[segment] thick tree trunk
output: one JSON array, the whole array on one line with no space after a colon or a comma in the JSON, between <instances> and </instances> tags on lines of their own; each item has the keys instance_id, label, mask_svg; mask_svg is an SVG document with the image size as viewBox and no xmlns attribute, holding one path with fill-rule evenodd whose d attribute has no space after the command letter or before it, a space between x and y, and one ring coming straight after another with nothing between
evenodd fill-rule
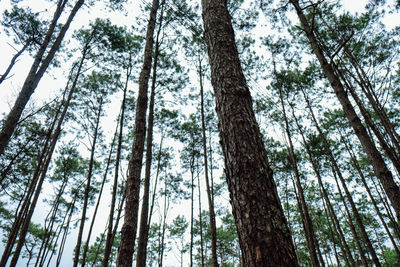
<instances>
[{"instance_id":1,"label":"thick tree trunk","mask_svg":"<svg viewBox=\"0 0 400 267\"><path fill-rule=\"evenodd\" d=\"M231 200L245 266L252 267L275 266L298 266L297 258L287 224L272 175L263 141L252 107L252 100L240 63L231 22L231 18L228 12L226 0L202 0L204 26L211 70L211 76L216 98L216 108L219 120L219 128L226 169L226 178Z\"/></svg>"},{"instance_id":2,"label":"thick tree trunk","mask_svg":"<svg viewBox=\"0 0 400 267\"><path fill-rule=\"evenodd\" d=\"M156 16L159 4L159 0L153 0L151 9L149 22L147 28L143 67L139 79L139 88L136 108L135 127L135 134L132 148L132 152L128 167L128 174L126 188L126 199L124 223L121 230L121 240L118 252L116 267L132 267L134 248L137 230L138 211L139 205L140 181L142 166L144 146L146 131L146 121L148 81L150 76L154 38L153 37L156 21Z\"/></svg>"},{"instance_id":3,"label":"thick tree trunk","mask_svg":"<svg viewBox=\"0 0 400 267\"><path fill-rule=\"evenodd\" d=\"M83 4L85 0L78 0L72 10L66 22L61 29L46 57L42 61L42 57L51 39L57 21L60 16L67 1L63 2L57 9L55 13L54 18L43 43L39 50L34 62L13 107L7 116L3 124L0 134L0 155L2 155L15 129L23 111L30 97L33 93L46 70L53 59L73 19L80 8Z\"/></svg>"},{"instance_id":4,"label":"thick tree trunk","mask_svg":"<svg viewBox=\"0 0 400 267\"><path fill-rule=\"evenodd\" d=\"M306 17L303 12L303 10L300 6L298 0L289 0L295 8L298 16L309 41L313 51L317 58L325 75L329 81L341 105L348 120L360 142L367 156L373 167L375 174L381 182L390 201L396 213L398 220L400 217L400 190L398 185L396 184L390 171L387 167L382 156L369 136L366 130L355 111L353 106L349 100L348 96L339 78L335 73L334 70L325 57L321 48L320 47L312 29L308 22Z\"/></svg>"}]
</instances>

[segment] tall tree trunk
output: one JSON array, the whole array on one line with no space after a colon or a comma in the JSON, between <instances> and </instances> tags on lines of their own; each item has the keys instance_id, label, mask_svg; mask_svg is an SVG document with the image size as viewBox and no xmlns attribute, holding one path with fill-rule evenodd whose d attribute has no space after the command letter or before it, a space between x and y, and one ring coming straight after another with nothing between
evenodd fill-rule
<instances>
[{"instance_id":1,"label":"tall tree trunk","mask_svg":"<svg viewBox=\"0 0 400 267\"><path fill-rule=\"evenodd\" d=\"M376 266L381 266L378 258L370 240L364 226L359 213L356 207L352 197L349 191L344 178L342 174L328 142L325 135L320 127L312 109L311 104L308 98L303 90L302 90L306 103L311 115L312 120L318 131L319 135L322 139L324 146L326 152L328 156L332 166L333 175L337 174L345 192L347 199L349 202L355 219L358 227L361 233L361 236ZM363 247L359 246L360 254L363 261L367 267L367 263L362 252L362 248ZM351 223L351 217L348 211L349 222ZM347 207L345 201L343 201L346 209ZM356 244L358 241L356 236L355 236ZM354 230L354 234L356 235L356 233Z\"/></svg>"},{"instance_id":2,"label":"tall tree trunk","mask_svg":"<svg viewBox=\"0 0 400 267\"><path fill-rule=\"evenodd\" d=\"M114 171L114 178L112 190L112 196L110 208L108 228L107 229L107 234L105 243L105 247L103 255L102 266L107 267L110 258L113 241L113 232L114 210L116 201L118 185L119 169L120 160L122 149L122 142L124 122L125 115L126 97L128 86L128 82L131 75L132 69L132 65L128 65L125 83L123 93L123 97L121 107L121 111L119 125L119 129L117 150L115 166Z\"/></svg>"},{"instance_id":3,"label":"tall tree trunk","mask_svg":"<svg viewBox=\"0 0 400 267\"><path fill-rule=\"evenodd\" d=\"M88 168L87 179L84 194L84 200L80 222L79 230L77 239L77 243L75 247L75 252L73 264L73 267L77 267L79 259L83 234L84 227L86 219L86 215L87 211L89 198L90 194L92 175L93 177L94 160L95 154L98 135L100 125L100 118L102 113L103 101L103 97L101 97L99 105L96 116L96 120L95 125L91 147L91 153Z\"/></svg>"},{"instance_id":4,"label":"tall tree trunk","mask_svg":"<svg viewBox=\"0 0 400 267\"><path fill-rule=\"evenodd\" d=\"M136 263L136 267L146 267L146 259L149 227L148 222L149 202L151 170L152 162L153 135L154 117L155 93L157 77L157 70L159 53L159 49L160 43L159 41L162 28L164 8L165 0L163 0L161 4L161 10L159 18L159 23L155 43L155 48L153 65L152 82L151 87L149 108L148 127L147 131L146 152L146 158L145 173L143 193L141 213L140 220L139 233L137 254Z\"/></svg>"},{"instance_id":5,"label":"tall tree trunk","mask_svg":"<svg viewBox=\"0 0 400 267\"><path fill-rule=\"evenodd\" d=\"M197 167L197 171L198 189L198 196L199 214L199 223L200 241L200 248L201 266L203 267L205 266L204 257L204 248L203 229L202 208L201 201L201 192L200 183L199 170L199 166L198 166ZM197 160L197 166L198 164L198 162Z\"/></svg>"},{"instance_id":6,"label":"tall tree trunk","mask_svg":"<svg viewBox=\"0 0 400 267\"><path fill-rule=\"evenodd\" d=\"M215 215L212 190L210 184L208 170L208 163L207 146L206 139L207 141L206 132L205 118L204 105L204 95L203 76L202 63L199 55L198 71L199 75L200 87L200 109L201 113L202 133L203 156L204 164L204 173L205 177L204 177L206 184L207 195L209 210L209 220L211 236L211 241L212 257L213 267L217 267L219 266L218 262L216 246L217 235L216 232L216 226Z\"/></svg>"},{"instance_id":7,"label":"tall tree trunk","mask_svg":"<svg viewBox=\"0 0 400 267\"><path fill-rule=\"evenodd\" d=\"M317 267L321 266L317 254L315 234L313 225L308 209L303 190L300 179L300 175L297 164L297 159L295 153L290 130L289 125L288 116L287 118L284 102L282 88L278 85L279 94L282 113L285 125L285 131L288 139L289 147L289 156L293 170L296 181L296 185L298 193L299 208L302 219L304 231L306 236L306 240L307 244L310 254L312 266ZM275 64L274 65L274 72L276 76Z\"/></svg>"},{"instance_id":8,"label":"tall tree trunk","mask_svg":"<svg viewBox=\"0 0 400 267\"><path fill-rule=\"evenodd\" d=\"M340 176L337 172L337 171L334 166L331 166L333 175L334 176L339 195L345 209L347 217L348 224L352 233L354 238L353 239L359 252L362 263L365 267L368 267L368 260L364 252L364 250L357 232L351 215L352 215L348 207L339 184L337 177Z\"/></svg>"},{"instance_id":9,"label":"tall tree trunk","mask_svg":"<svg viewBox=\"0 0 400 267\"><path fill-rule=\"evenodd\" d=\"M78 195L77 196L77 192L74 196L74 197L71 204L67 222L66 227L65 225L63 235L59 246L56 262L56 267L60 266L62 256L64 251L66 240L68 235L69 229L72 219L72 217L76 207L75 206ZM51 261L51 258L50 258L47 264L48 267Z\"/></svg>"},{"instance_id":10,"label":"tall tree trunk","mask_svg":"<svg viewBox=\"0 0 400 267\"><path fill-rule=\"evenodd\" d=\"M368 111L364 106L360 98L359 98L355 89L352 85L341 72L338 68L337 73L342 79L344 84L352 96L356 103L365 121L366 125L372 130L379 142L379 143L397 171L398 174L400 174L400 160L394 148L391 147L385 139L381 132L373 121L371 115Z\"/></svg>"},{"instance_id":11,"label":"tall tree trunk","mask_svg":"<svg viewBox=\"0 0 400 267\"><path fill-rule=\"evenodd\" d=\"M353 151L350 143L345 139L343 135L342 134L341 138L347 150L354 165L354 166L358 173L371 201L380 220L389 238L398 257L400 258L400 251L386 223L375 199L367 183L366 179L364 175Z\"/></svg>"},{"instance_id":12,"label":"tall tree trunk","mask_svg":"<svg viewBox=\"0 0 400 267\"><path fill-rule=\"evenodd\" d=\"M194 235L194 167L192 162L191 164L191 213L190 232L190 250L189 248L190 257L189 266L192 267L193 267L193 257ZM194 160L191 161L193 162Z\"/></svg>"},{"instance_id":13,"label":"tall tree trunk","mask_svg":"<svg viewBox=\"0 0 400 267\"><path fill-rule=\"evenodd\" d=\"M118 127L121 122L119 122L116 127L110 147L109 154L107 160L106 166L104 172L102 181L98 195L95 208L92 217L91 222L87 236L86 242L84 246L84 249L82 257L81 267L84 267L86 264L87 252L88 252L90 240L94 225L95 221L96 220L99 207L103 193L104 186L106 182L112 157L114 145L118 130ZM120 116L122 116L122 110Z\"/></svg>"},{"instance_id":14,"label":"tall tree trunk","mask_svg":"<svg viewBox=\"0 0 400 267\"><path fill-rule=\"evenodd\" d=\"M211 79L216 98L216 108L219 120L219 128L226 169L226 178L232 203L234 215L239 236L239 242L243 253L244 265L249 267L280 266L299 266L291 237L272 175L263 141L252 107L252 100L240 63L230 16L228 12L226 0L202 0L204 29L211 69Z\"/></svg>"},{"instance_id":15,"label":"tall tree trunk","mask_svg":"<svg viewBox=\"0 0 400 267\"><path fill-rule=\"evenodd\" d=\"M124 223L121 230L121 240L118 252L117 261L117 267L132 267L134 248L137 230L138 210L139 204L140 182L140 178L142 166L144 146L146 131L146 122L148 81L150 76L154 38L153 37L156 21L156 16L159 4L159 0L153 0L150 12L150 17L147 28L143 67L139 79L139 88L136 108L135 127L135 133L132 148L132 152L128 167L128 174L126 188L126 199Z\"/></svg>"},{"instance_id":16,"label":"tall tree trunk","mask_svg":"<svg viewBox=\"0 0 400 267\"><path fill-rule=\"evenodd\" d=\"M350 51L346 45L344 49L346 55L356 71L355 72L358 78L357 80L355 76L350 70L348 73L350 75L356 80L369 102L380 119L383 126L393 145L397 151L396 155L400 158L400 136L396 131L393 124L390 121L385 110L379 100L376 94L375 89L370 80L370 79L362 67L357 60Z\"/></svg>"},{"instance_id":17,"label":"tall tree trunk","mask_svg":"<svg viewBox=\"0 0 400 267\"><path fill-rule=\"evenodd\" d=\"M7 116L3 124L0 134L0 155L2 155L15 129L23 111L27 103L55 55L74 17L83 4L85 0L78 0L70 13L66 22L62 27L59 33L49 51L46 57L42 60L44 54L51 39L58 20L67 1L68 0L60 0L52 22L41 46L36 56L33 64L13 107Z\"/></svg>"},{"instance_id":18,"label":"tall tree trunk","mask_svg":"<svg viewBox=\"0 0 400 267\"><path fill-rule=\"evenodd\" d=\"M312 49L318 60L324 73L331 85L341 105L348 120L359 140L373 168L376 175L381 182L387 195L391 202L391 204L396 212L397 218L400 219L400 193L399 186L396 184L390 171L387 167L382 156L369 136L366 130L355 111L350 101L342 83L335 73L333 67L326 59L314 33L314 29L310 25L299 4L299 0L290 0L295 9L312 48Z\"/></svg>"},{"instance_id":19,"label":"tall tree trunk","mask_svg":"<svg viewBox=\"0 0 400 267\"><path fill-rule=\"evenodd\" d=\"M300 126L297 118L294 113L294 111L292 108L292 115L295 120L298 129L302 138L304 146L306 150L309 160L316 175L318 183L322 193L325 202L327 206L328 212L334 223L334 227L336 234L338 234L342 249L344 252L345 258L347 263L350 263L351 266L355 266L355 262L353 258L349 247L346 241L344 234L342 230L338 219L333 208L329 198L328 193L325 188L323 184L320 172L316 161L313 157L308 144L306 141L303 131Z\"/></svg>"},{"instance_id":20,"label":"tall tree trunk","mask_svg":"<svg viewBox=\"0 0 400 267\"><path fill-rule=\"evenodd\" d=\"M57 114L49 133L53 133L53 135L49 143L47 148L48 141L43 149L43 158L42 156L43 164L39 162L38 166L33 178L31 186L32 190L31 189L32 195L34 190L36 186L36 190L31 203L24 208L26 212L26 216L23 221L21 219L19 222L20 224L14 229L17 229L17 234L20 225L22 225L20 236L13 257L11 261L10 266L15 266L18 260L20 252L25 241L25 239L32 216L36 206L37 201L39 197L44 179L45 179L48 168L56 145L60 134L62 129L61 128L68 110L71 99L75 90L77 80L81 71L81 70L85 56L83 56L78 68L74 81L69 91L67 98L63 104L62 102L63 109L59 119L57 120ZM0 265L5 264L8 258L9 257L2 257ZM87 45L84 49L83 55L85 55L87 50ZM53 128L56 121L57 121L57 125L53 132ZM4 256L7 251L6 249L3 255ZM37 186L35 181L39 180L38 181Z\"/></svg>"}]
</instances>

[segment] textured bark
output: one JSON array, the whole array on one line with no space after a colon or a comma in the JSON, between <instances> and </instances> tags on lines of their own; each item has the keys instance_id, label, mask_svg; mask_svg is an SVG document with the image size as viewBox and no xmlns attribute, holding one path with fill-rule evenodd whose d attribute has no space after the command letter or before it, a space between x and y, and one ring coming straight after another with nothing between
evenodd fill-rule
<instances>
[{"instance_id":1,"label":"textured bark","mask_svg":"<svg viewBox=\"0 0 400 267\"><path fill-rule=\"evenodd\" d=\"M148 83L150 74L152 59L152 53L154 40L153 36L156 22L156 16L159 4L159 0L153 0L151 9L149 22L147 28L143 67L139 79L139 88L136 108L135 127L135 134L132 149L131 159L129 160L127 181L126 188L126 199L124 223L121 230L121 240L116 263L118 267L132 267L134 248L137 230L140 184L140 178L142 167L144 144L146 132L146 120Z\"/></svg>"},{"instance_id":2,"label":"textured bark","mask_svg":"<svg viewBox=\"0 0 400 267\"><path fill-rule=\"evenodd\" d=\"M0 155L2 155L15 129L23 111L26 105L46 70L53 59L73 19L80 8L83 4L85 0L78 0L72 10L66 22L61 29L58 35L50 49L46 57L42 60L43 55L48 45L53 34L54 29L58 20L67 1L59 1L59 3L52 22L44 40L36 56L33 64L13 107L7 116L3 124L0 134Z\"/></svg>"},{"instance_id":3,"label":"textured bark","mask_svg":"<svg viewBox=\"0 0 400 267\"><path fill-rule=\"evenodd\" d=\"M373 168L376 175L382 184L389 199L396 213L398 220L400 217L400 193L399 186L396 184L390 171L387 167L382 156L369 136L366 130L355 111L350 101L342 83L335 73L334 70L325 57L314 34L313 30L309 24L299 4L298 0L290 0L296 10L298 16L309 41L313 51L317 58L325 75L330 83L339 101L348 120L360 142Z\"/></svg>"},{"instance_id":4,"label":"textured bark","mask_svg":"<svg viewBox=\"0 0 400 267\"><path fill-rule=\"evenodd\" d=\"M225 158L226 178L229 190L241 248L243 255L244 266L252 267L275 266L298 266L297 258L284 214L282 209L262 138L252 107L252 99L242 71L234 38L234 33L231 22L231 18L228 12L226 0L202 0L204 29L211 69L211 79L216 98L216 108L219 120L219 128L223 153Z\"/></svg>"}]
</instances>

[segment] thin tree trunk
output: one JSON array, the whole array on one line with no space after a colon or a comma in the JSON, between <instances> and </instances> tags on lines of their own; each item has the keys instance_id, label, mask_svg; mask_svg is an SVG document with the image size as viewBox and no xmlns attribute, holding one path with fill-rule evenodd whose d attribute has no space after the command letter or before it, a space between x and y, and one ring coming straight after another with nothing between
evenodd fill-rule
<instances>
[{"instance_id":1,"label":"thin tree trunk","mask_svg":"<svg viewBox=\"0 0 400 267\"><path fill-rule=\"evenodd\" d=\"M287 222L279 198L268 160L264 144L252 107L252 100L240 63L230 16L227 7L227 0L202 0L204 29L204 33L208 49L209 60L211 68L211 79L216 98L216 108L219 120L219 127L222 147L225 159L226 173L226 178L229 190L245 266L251 267L280 266L299 266Z\"/></svg>"},{"instance_id":2,"label":"thin tree trunk","mask_svg":"<svg viewBox=\"0 0 400 267\"><path fill-rule=\"evenodd\" d=\"M202 134L203 155L204 165L204 173L205 177L208 202L209 210L209 220L211 236L211 243L213 263L213 267L219 267L217 256L216 245L217 236L216 231L216 226L215 215L212 190L210 184L208 173L208 163L207 146L206 139L207 141L206 132L205 118L204 105L204 92L203 79L203 75L202 64L199 56L199 62L198 67L200 86L200 106L201 112Z\"/></svg>"},{"instance_id":3,"label":"thin tree trunk","mask_svg":"<svg viewBox=\"0 0 400 267\"><path fill-rule=\"evenodd\" d=\"M0 76L0 84L6 79L9 74L11 70L14 66L18 58L27 48L32 42L32 40L30 39L28 40L27 40L22 48L13 56L9 65L5 72L1 75Z\"/></svg>"},{"instance_id":4,"label":"thin tree trunk","mask_svg":"<svg viewBox=\"0 0 400 267\"><path fill-rule=\"evenodd\" d=\"M107 267L111 253L113 236L113 231L114 211L116 200L118 186L119 168L121 154L122 148L122 142L124 122L125 114L126 97L128 86L129 77L131 76L132 66L128 66L127 73L123 93L123 97L121 107L121 111L119 125L118 143L117 150L115 168L114 174L114 178L112 190L112 198L110 207L109 220L106 239L105 245L105 249L103 255L102 266Z\"/></svg>"},{"instance_id":5,"label":"thin tree trunk","mask_svg":"<svg viewBox=\"0 0 400 267\"><path fill-rule=\"evenodd\" d=\"M159 40L162 28L164 8L164 4L165 0L163 0L161 4L161 10L159 18L159 23L155 43L155 48L153 65L152 82L151 87L149 108L148 127L147 131L146 152L146 158L145 173L143 193L141 213L140 220L139 233L137 254L136 263L136 267L146 267L146 259L149 227L148 222L149 202L151 170L152 162L153 135L154 119L154 111L155 93L157 77L157 70L160 44Z\"/></svg>"},{"instance_id":6,"label":"thin tree trunk","mask_svg":"<svg viewBox=\"0 0 400 267\"><path fill-rule=\"evenodd\" d=\"M341 136L342 140L345 145L345 146L358 173L371 201L380 220L392 244L395 251L399 258L400 258L400 252L398 247L385 221L381 212L380 211L376 201L372 194L372 193L368 185L364 175L352 150L351 145L343 136Z\"/></svg>"},{"instance_id":7,"label":"thin tree trunk","mask_svg":"<svg viewBox=\"0 0 400 267\"><path fill-rule=\"evenodd\" d=\"M85 0L78 0L70 13L66 22L62 27L58 35L50 49L46 57L42 60L42 57L47 47L48 46L58 19L61 15L63 9L67 1L67 0L63 1L59 1L53 20L42 44L38 52L34 62L15 103L13 107L7 116L3 124L0 134L0 155L2 155L15 129L23 111L27 103L30 98L55 55L73 19L80 8L83 4Z\"/></svg>"},{"instance_id":8,"label":"thin tree trunk","mask_svg":"<svg viewBox=\"0 0 400 267\"><path fill-rule=\"evenodd\" d=\"M199 221L200 239L200 250L201 262L201 266L203 267L205 266L204 259L204 251L203 228L202 212L201 197L200 179L199 174L199 167L198 165L197 167L197 173L198 187L198 191L199 197L198 195L199 213ZM198 162L197 160L197 166L198 164Z\"/></svg>"},{"instance_id":9,"label":"thin tree trunk","mask_svg":"<svg viewBox=\"0 0 400 267\"><path fill-rule=\"evenodd\" d=\"M192 267L193 267L193 252L194 236L193 238L194 232L193 234L194 230L194 170L193 161L194 161L192 158L191 163L191 206L191 213L190 232L190 247L189 251L190 255L190 259L189 266Z\"/></svg>"},{"instance_id":10,"label":"thin tree trunk","mask_svg":"<svg viewBox=\"0 0 400 267\"><path fill-rule=\"evenodd\" d=\"M347 218L349 226L354 238L354 243L355 241L358 251L359 251L362 263L365 267L368 267L368 260L366 256L363 248L360 242L360 238L358 236L354 223L353 223L351 214L341 190L337 177L337 176L341 177L340 176L337 172L337 171L334 166L330 166L332 167L332 172L335 179L340 198L343 203L347 216ZM343 182L342 185L343 187Z\"/></svg>"},{"instance_id":11,"label":"thin tree trunk","mask_svg":"<svg viewBox=\"0 0 400 267\"><path fill-rule=\"evenodd\" d=\"M101 97L99 105L96 116L96 120L95 125L91 147L91 153L88 168L87 180L84 193L84 200L80 222L79 230L77 239L77 243L75 247L75 252L74 256L73 267L77 267L79 259L83 234L84 227L86 219L86 214L88 206L89 197L90 193L92 176L93 176L94 159L98 135L100 119L102 113L103 101L103 97Z\"/></svg>"},{"instance_id":12,"label":"thin tree trunk","mask_svg":"<svg viewBox=\"0 0 400 267\"><path fill-rule=\"evenodd\" d=\"M350 50L345 45L344 50L351 63L355 69L357 75L360 79L356 79L351 71L347 73L352 76L358 83L362 91L365 95L369 101L369 102L380 119L384 128L389 136L393 144L397 150L396 156L400 158L400 136L396 131L393 124L390 121L383 107L380 103L376 94L373 86L368 76L360 65L354 57Z\"/></svg>"},{"instance_id":13,"label":"thin tree trunk","mask_svg":"<svg viewBox=\"0 0 400 267\"><path fill-rule=\"evenodd\" d=\"M289 146L288 150L291 163L296 181L296 185L299 196L298 195L299 208L302 219L304 231L306 236L306 240L307 244L310 254L312 266L317 267L321 266L317 254L315 234L313 225L308 209L303 190L300 179L300 175L297 164L297 159L295 154L288 120L284 103L283 96L282 88L278 85L279 94L282 113L285 125L285 130L288 140ZM277 75L275 68L275 62L274 65L274 74Z\"/></svg>"},{"instance_id":14,"label":"thin tree trunk","mask_svg":"<svg viewBox=\"0 0 400 267\"><path fill-rule=\"evenodd\" d=\"M62 237L61 242L59 246L58 253L56 261L56 267L60 266L61 259L64 251L65 245L69 230L69 227L72 220L72 216L74 212L75 208L75 204L78 197L76 193L73 199L68 217L67 223L64 229L64 232ZM47 263L47 267L48 267L51 261L51 257Z\"/></svg>"},{"instance_id":15,"label":"thin tree trunk","mask_svg":"<svg viewBox=\"0 0 400 267\"><path fill-rule=\"evenodd\" d=\"M147 28L143 67L139 79L139 89L136 108L135 127L135 133L132 148L132 152L128 167L128 174L126 188L126 199L124 223L121 230L121 239L117 259L117 267L131 267L132 265L137 228L139 202L140 184L140 178L142 166L144 146L146 131L146 121L148 81L150 76L154 38L153 37L156 21L156 16L159 4L159 0L153 0L151 9L149 22Z\"/></svg>"},{"instance_id":16,"label":"thin tree trunk","mask_svg":"<svg viewBox=\"0 0 400 267\"><path fill-rule=\"evenodd\" d=\"M329 158L332 166L333 175L337 174L345 192L347 199L349 202L355 219L359 229L361 233L361 236L371 255L375 265L377 266L381 266L378 258L370 240L361 219L361 217L356 207L352 197L349 191L343 176L331 149L329 143L326 139L325 135L320 127L314 114L309 100L306 95L304 91L302 90L305 99L307 104L308 109L309 109L314 123L319 133L319 135L323 141L324 147ZM362 261L367 267L367 262L362 251L362 247L359 245L359 249ZM352 225L351 220L350 212L348 213L349 220ZM347 207L345 201L343 200L346 209L347 211ZM356 243L358 243L358 239L355 235ZM355 230L354 233L356 235Z\"/></svg>"},{"instance_id":17,"label":"thin tree trunk","mask_svg":"<svg viewBox=\"0 0 400 267\"><path fill-rule=\"evenodd\" d=\"M163 214L162 223L163 221L162 228L161 237L160 244L161 242L160 246L161 246L159 250L160 251L159 258L159 267L162 267L163 265L163 261L165 246L165 234L167 226L166 220L169 207L169 198L167 193L167 189L166 176L164 179L164 188L165 186L164 203Z\"/></svg>"},{"instance_id":18,"label":"thin tree trunk","mask_svg":"<svg viewBox=\"0 0 400 267\"><path fill-rule=\"evenodd\" d=\"M298 16L309 41L313 51L317 58L325 75L329 81L337 97L343 108L344 112L360 142L367 156L373 167L375 174L381 182L390 201L396 213L398 220L400 217L400 192L399 187L395 182L392 175L380 153L377 149L373 141L369 136L366 130L355 111L339 78L335 73L331 64L329 64L322 51L314 34L314 30L309 24L299 4L298 0L289 0L295 8Z\"/></svg>"},{"instance_id":19,"label":"thin tree trunk","mask_svg":"<svg viewBox=\"0 0 400 267\"><path fill-rule=\"evenodd\" d=\"M298 122L297 117L293 113L292 109L292 114L302 138L309 160L316 175L318 183L321 189L323 197L328 208L328 210L334 222L334 228L339 236L339 240L341 240L342 250L346 253L344 253L346 261L352 266L355 266L355 262L350 251L350 250L340 226L340 224L331 203L327 192L323 184L320 172L315 159L312 156L309 146L306 141L303 131L300 126Z\"/></svg>"},{"instance_id":20,"label":"thin tree trunk","mask_svg":"<svg viewBox=\"0 0 400 267\"><path fill-rule=\"evenodd\" d=\"M119 124L120 122L118 124L117 122L117 127L115 130L110 148L109 154L107 160L106 166L104 171L103 178L97 200L96 204L89 229L86 242L84 246L84 249L82 257L81 267L84 267L86 263L87 252L88 252L90 240L94 225L97 215L98 210L102 196L104 187L107 177L111 160L112 154L117 133ZM120 115L122 116L122 110Z\"/></svg>"},{"instance_id":21,"label":"thin tree trunk","mask_svg":"<svg viewBox=\"0 0 400 267\"><path fill-rule=\"evenodd\" d=\"M24 205L27 207L23 209L25 209L27 213L22 226L20 236L13 257L11 261L10 266L15 266L18 260L20 252L25 241L25 239L32 216L36 206L36 204L40 194L42 185L46 175L58 138L61 132L61 128L65 117L69 107L70 102L72 98L78 77L80 73L83 61L81 61L77 71L77 74L72 85L67 98L64 104L63 110L59 118L50 143L48 147L47 155L43 154L44 165L39 161L37 169L35 172L34 177L38 177L32 180L31 189L32 194L35 187L36 189L34 197L30 205ZM50 129L49 134L53 132L53 128L56 121L57 114ZM2 265L4 259L4 266L8 258L3 256L0 265ZM42 153L44 153L47 151L47 141ZM40 178L36 186L36 181L40 175ZM19 229L19 225L14 229ZM22 224L22 220L18 222ZM4 253L8 252L5 249Z\"/></svg>"}]
</instances>

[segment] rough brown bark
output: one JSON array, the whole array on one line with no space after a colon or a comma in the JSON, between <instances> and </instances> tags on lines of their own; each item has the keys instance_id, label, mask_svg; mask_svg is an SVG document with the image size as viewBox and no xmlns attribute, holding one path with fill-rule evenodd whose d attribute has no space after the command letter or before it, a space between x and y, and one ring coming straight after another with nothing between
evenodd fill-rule
<instances>
[{"instance_id":1,"label":"rough brown bark","mask_svg":"<svg viewBox=\"0 0 400 267\"><path fill-rule=\"evenodd\" d=\"M219 120L219 128L226 169L225 172L239 237L239 241L243 255L244 266L252 267L275 266L298 266L297 258L284 214L282 209L262 138L252 107L252 100L240 63L231 22L231 18L228 12L226 0L202 0L204 29L211 69L211 79L216 98L216 108Z\"/></svg>"},{"instance_id":2,"label":"rough brown bark","mask_svg":"<svg viewBox=\"0 0 400 267\"><path fill-rule=\"evenodd\" d=\"M149 22L147 28L143 67L139 79L139 88L136 108L135 127L135 134L132 149L131 159L129 160L127 181L126 186L126 199L124 223L121 230L121 240L118 252L116 265L119 267L132 267L134 248L137 230L140 184L140 178L142 167L144 144L146 132L146 121L148 81L150 74L152 59L152 53L154 40L153 36L156 22L156 16L159 4L159 0L153 0L151 9Z\"/></svg>"}]
</instances>

